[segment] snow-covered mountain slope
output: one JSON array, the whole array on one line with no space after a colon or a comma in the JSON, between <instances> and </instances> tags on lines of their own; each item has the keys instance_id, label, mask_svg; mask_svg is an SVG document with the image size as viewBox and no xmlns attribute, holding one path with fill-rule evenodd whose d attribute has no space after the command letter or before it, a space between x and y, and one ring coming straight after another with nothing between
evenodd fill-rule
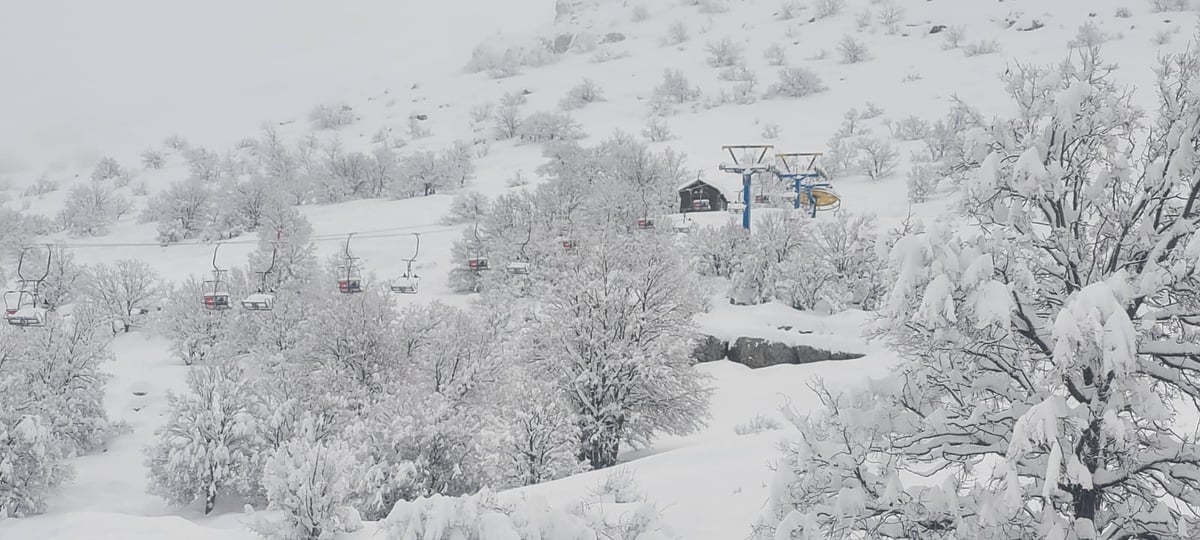
<instances>
[{"instance_id":1,"label":"snow-covered mountain slope","mask_svg":"<svg viewBox=\"0 0 1200 540\"><path fill-rule=\"evenodd\" d=\"M724 144L774 144L777 151L823 151L849 108L882 110L870 123L886 136L884 122L913 115L930 121L944 114L956 96L987 114L1011 113L998 77L1008 66L1060 62L1083 24L1092 23L1118 79L1137 88L1138 103L1153 104L1153 68L1156 52L1181 49L1197 17L1191 12L1152 13L1148 3L1115 0L899 2L904 14L889 27L877 2L850 0L840 14L815 19L816 2L784 20L783 2L763 0L588 2L555 25L553 1L489 2L460 1L371 3L344 8L323 4L294 8L206 4L204 13L183 13L150 2L135 2L115 12L76 11L50 34L42 31L57 8L25 6L27 19L0 19L0 69L15 76L17 98L0 100L0 117L13 119L0 142L0 201L10 208L52 216L63 204L68 186L86 181L99 156L110 155L138 170L138 153L174 133L223 152L267 120L291 141L311 131L306 116L315 103L347 103L359 121L336 132L348 150L367 150L379 131L409 137L410 117L420 114L430 135L408 141L405 152L491 138L492 122L472 123L472 107L495 102L505 93L528 91L525 113L558 110L560 100L586 77L598 83L603 99L571 112L593 143L619 130L639 135L650 121L652 95L667 69L681 69L702 94L661 119L673 136L654 145L686 152L688 168L718 177ZM858 334L866 315L852 311L828 318L796 313L772 304L743 309L717 303L702 323L716 335L777 337L771 327L820 325L821 344L868 352L864 358L844 362L752 370L723 360L697 367L714 378L713 417L705 431L624 453L624 465L681 538L744 538L765 502L781 430L738 435L737 428L760 415L780 421L779 407L786 402L803 411L820 403L806 384L814 377L847 386L885 371L893 359ZM219 507L215 516L203 517L198 508L173 509L147 492L142 450L164 420L165 392L183 390L186 368L171 356L163 339L139 333L118 337L105 401L109 415L130 425L104 452L75 459L77 478L53 498L46 515L0 522L0 537L28 539L253 538L240 524L239 508ZM303 206L322 256L338 252L347 232L364 234L353 246L370 272L383 279L399 274L410 249L407 237L369 239L371 231L421 232L421 295L397 298L397 303L440 301L467 306L471 298L451 292L447 274L457 264L449 250L463 227L440 224L457 189L428 197ZM51 237L79 245L72 250L80 263L97 263L130 256L147 262L169 281L208 271L213 245L194 242L158 247L154 228L126 215L102 238ZM909 205L904 178L909 151L920 151L920 143L896 141L901 161L895 173L878 180L851 174L835 184L847 211L875 213L882 225L941 212L945 199ZM461 72L475 44L501 30L498 45L531 45L566 34L575 35L575 49L507 78ZM465 188L493 196L515 189L506 182L518 172L536 182L535 168L544 161L539 147L500 140L478 158L476 179ZM709 63L708 45L727 38L743 51L746 67L758 77L753 102L730 103L738 88ZM811 69L829 89L802 98L764 97L780 70L763 53L777 44L790 65ZM606 469L520 490L561 502L581 498L616 472ZM144 207L138 184L150 195L189 175L184 160L172 155L162 170L142 170L122 192ZM232 240L221 249L222 260L240 264L255 247L253 240ZM862 62L844 63L838 47L849 36L868 51ZM51 60L15 53L35 37L47 41ZM36 197L21 192L42 177L58 183L58 190ZM225 27L231 39L207 40L202 28ZM729 214L698 215L701 225L723 225ZM950 48L945 34L952 28L964 29L960 45ZM675 22L690 38L667 45ZM144 46L174 40L184 48ZM352 538L373 538L370 524Z\"/></svg>"}]
</instances>

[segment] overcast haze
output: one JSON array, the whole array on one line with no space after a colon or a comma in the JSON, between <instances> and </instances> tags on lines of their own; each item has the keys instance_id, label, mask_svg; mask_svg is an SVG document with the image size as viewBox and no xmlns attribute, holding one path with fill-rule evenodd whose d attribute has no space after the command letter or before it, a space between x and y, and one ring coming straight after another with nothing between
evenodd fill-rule
<instances>
[{"instance_id":1,"label":"overcast haze","mask_svg":"<svg viewBox=\"0 0 1200 540\"><path fill-rule=\"evenodd\" d=\"M251 134L262 121L298 118L319 101L361 96L461 68L474 45L488 36L445 32L459 21L467 28L478 28L482 20L494 21L496 31L526 31L552 21L554 0L507 0L485 3L467 0L361 0L344 2L303 0L212 0L185 2L166 0L36 0L0 0L0 167L0 172L21 168L36 171L53 162L76 165L93 161L99 154L129 154L175 132L205 144L228 144L227 139ZM378 58L393 58L392 62L380 66Z\"/></svg>"}]
</instances>

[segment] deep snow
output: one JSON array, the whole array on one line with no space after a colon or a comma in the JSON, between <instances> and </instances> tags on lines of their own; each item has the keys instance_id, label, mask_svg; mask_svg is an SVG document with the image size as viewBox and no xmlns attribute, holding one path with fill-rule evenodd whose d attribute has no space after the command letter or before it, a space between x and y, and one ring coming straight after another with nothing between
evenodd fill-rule
<instances>
[{"instance_id":1,"label":"deep snow","mask_svg":"<svg viewBox=\"0 0 1200 540\"><path fill-rule=\"evenodd\" d=\"M606 100L573 113L594 141L618 129L637 134L646 124L648 97L666 67L683 69L708 96L727 86L705 62L704 43L729 35L742 42L764 89L776 76L760 55L769 43L783 44L793 64L817 70L831 90L799 100L761 100L751 105L685 108L667 120L677 138L662 144L687 152L690 167L714 177L722 144L773 143L779 151L821 151L846 110L873 102L890 118L942 116L956 95L990 115L1010 112L997 77L1011 62L1044 64L1061 61L1079 25L1090 20L1115 37L1104 46L1121 79L1136 85L1140 102L1151 103L1155 51L1182 48L1196 19L1193 13L1150 14L1148 5L1111 0L1040 2L1029 0L903 2L908 12L900 36L878 29L856 34L855 16L868 2L852 0L841 15L809 24L807 14L787 22L772 18L779 1L730 1L727 13L706 14L676 1L647 2L649 20L633 22L630 4L613 3L574 23L575 28L623 32L628 39L604 47L630 56L600 64L584 53L506 80L457 73L474 44L500 27L514 36L541 30L553 15L553 2L524 0L517 4L466 0L426 3L427 15L413 16L412 2L339 4L338 10L308 2L279 21L278 6L212 3L191 14L144 0L109 11L78 1L64 18L62 2L23 5L22 17L0 19L0 68L16 82L0 89L0 118L13 119L1 133L0 148L34 151L20 172L0 153L0 174L19 188L44 172L67 182L86 177L97 155L136 152L175 132L217 149L256 131L260 121L300 120L283 128L293 137L308 129L303 119L312 104L337 99L353 104L364 120L340 133L350 147L363 147L378 128L403 129L411 112L430 113L433 135L410 146L432 149L456 139L486 136L469 130L467 109L512 90L531 89L526 112L553 109L566 90L585 76L600 82ZM760 414L775 417L785 400L802 410L818 405L806 383L817 376L837 385L856 383L888 369L890 356L858 335L864 314L849 312L830 318L795 312L777 305L737 308L717 303L698 323L716 336L753 335L869 353L855 361L753 370L726 361L700 365L716 385L711 425L699 434L661 439L653 447L627 451L623 463L684 539L744 538L763 505L781 430L738 436L733 428ZM112 417L132 427L101 453L77 459L78 479L56 496L45 516L0 522L1 538L187 539L252 538L238 529L241 509L221 507L221 515L204 518L197 507L172 509L146 492L141 450L162 418L165 390L182 388L186 368L171 357L163 340L139 333L118 337L107 402ZM301 208L320 236L385 229L422 233L421 294L399 302L439 300L465 304L468 298L449 294L445 278L458 228L438 224L454 193L401 201L364 201ZM110 261L117 256L142 258L171 280L207 270L211 245L153 246L153 227L125 218L101 242L147 243L118 250L77 248L79 262ZM876 212L885 226L912 214L929 217L943 211L944 199L913 206L906 204L903 167L879 182L856 176L836 182L846 210ZM477 179L470 188L495 196L517 169L529 177L542 160L537 149L505 142L479 160ZM402 237L356 241L354 251L383 280L399 272L410 241ZM933 24L965 25L968 41L996 39L1000 53L974 57L942 48L943 37L927 33ZM592 489L613 471L597 471L525 489L564 501ZM870 61L848 66L837 61L836 44L847 33L863 39L873 55ZM694 36L681 46L663 47L657 42L674 20L684 20ZM186 174L179 163L147 175L153 190ZM63 190L30 202L29 211L52 214L61 202ZM232 242L222 250L222 259L241 264L253 244ZM782 126L780 139L767 141L759 134L767 121ZM1156 32L1180 28L1168 45L1151 43ZM733 216L714 213L696 218L704 225L720 224ZM323 255L341 248L337 238L317 243ZM42 43L45 57L13 44ZM815 331L804 335L777 329L784 324ZM1115 18L1118 6L1132 9L1132 18ZM372 538L372 526L351 537ZM1037 19L1043 27L1022 32ZM170 47L143 46L169 40ZM902 145L902 157L917 146Z\"/></svg>"}]
</instances>

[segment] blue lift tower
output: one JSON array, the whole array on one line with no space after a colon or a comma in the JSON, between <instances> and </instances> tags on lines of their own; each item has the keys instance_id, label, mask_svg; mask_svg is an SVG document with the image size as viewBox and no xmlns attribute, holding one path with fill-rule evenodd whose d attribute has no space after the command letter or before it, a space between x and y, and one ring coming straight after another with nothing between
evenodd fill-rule
<instances>
[{"instance_id":1,"label":"blue lift tower","mask_svg":"<svg viewBox=\"0 0 1200 540\"><path fill-rule=\"evenodd\" d=\"M749 231L751 227L751 217L752 199L751 192L753 177L757 173L774 171L774 164L764 162L767 154L775 148L771 145L729 145L721 147L729 153L733 162L720 164L719 169L723 172L733 173L742 175L743 190L742 194L743 212L742 216L743 228ZM737 151L742 151L742 160L738 156Z\"/></svg>"}]
</instances>

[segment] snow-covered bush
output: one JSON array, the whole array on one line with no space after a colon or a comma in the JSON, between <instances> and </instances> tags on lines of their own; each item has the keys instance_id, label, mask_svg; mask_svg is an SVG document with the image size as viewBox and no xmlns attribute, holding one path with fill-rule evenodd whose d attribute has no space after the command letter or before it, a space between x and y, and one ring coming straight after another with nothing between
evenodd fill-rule
<instances>
[{"instance_id":1,"label":"snow-covered bush","mask_svg":"<svg viewBox=\"0 0 1200 540\"><path fill-rule=\"evenodd\" d=\"M165 157L162 152L154 149L148 149L142 152L141 157L143 168L156 170L162 168L165 164Z\"/></svg>"},{"instance_id":2,"label":"snow-covered bush","mask_svg":"<svg viewBox=\"0 0 1200 540\"><path fill-rule=\"evenodd\" d=\"M922 119L916 116L908 116L895 123L887 122L889 128L893 137L903 141L912 141L924 139L929 135L930 127L928 123Z\"/></svg>"},{"instance_id":3,"label":"snow-covered bush","mask_svg":"<svg viewBox=\"0 0 1200 540\"><path fill-rule=\"evenodd\" d=\"M941 180L938 167L934 163L914 159L913 164L907 176L907 191L909 203L919 203L927 201L936 189L938 184Z\"/></svg>"},{"instance_id":4,"label":"snow-covered bush","mask_svg":"<svg viewBox=\"0 0 1200 540\"><path fill-rule=\"evenodd\" d=\"M190 148L190 144L183 136L178 135L167 136L163 141L163 146L169 150L181 153Z\"/></svg>"},{"instance_id":5,"label":"snow-covered bush","mask_svg":"<svg viewBox=\"0 0 1200 540\"><path fill-rule=\"evenodd\" d=\"M708 65L715 67L729 67L738 65L743 63L743 47L728 36L716 41L711 41L707 43L705 49L708 54L707 61Z\"/></svg>"},{"instance_id":6,"label":"snow-covered bush","mask_svg":"<svg viewBox=\"0 0 1200 540\"><path fill-rule=\"evenodd\" d=\"M998 41L994 40L984 40L968 43L963 49L964 53L967 57L971 57L996 53L1000 51L1000 45Z\"/></svg>"},{"instance_id":7,"label":"snow-covered bush","mask_svg":"<svg viewBox=\"0 0 1200 540\"><path fill-rule=\"evenodd\" d=\"M1131 18L1132 14L1130 9L1126 7L1121 7L1116 10L1114 16L1118 18Z\"/></svg>"},{"instance_id":8,"label":"snow-covered bush","mask_svg":"<svg viewBox=\"0 0 1200 540\"><path fill-rule=\"evenodd\" d=\"M764 123L760 134L764 139L771 140L777 139L781 132L782 127L778 124L772 123Z\"/></svg>"},{"instance_id":9,"label":"snow-covered bush","mask_svg":"<svg viewBox=\"0 0 1200 540\"><path fill-rule=\"evenodd\" d=\"M114 158L110 157L105 157L100 160L94 168L91 174L91 178L94 182L98 182L116 178L122 173L122 168Z\"/></svg>"},{"instance_id":10,"label":"snow-covered bush","mask_svg":"<svg viewBox=\"0 0 1200 540\"><path fill-rule=\"evenodd\" d=\"M22 193L27 197L42 197L40 196L56 191L59 187L59 183L44 175L42 175Z\"/></svg>"},{"instance_id":11,"label":"snow-covered bush","mask_svg":"<svg viewBox=\"0 0 1200 540\"><path fill-rule=\"evenodd\" d=\"M129 200L104 184L95 181L76 185L69 190L63 206L56 218L64 229L73 234L78 235L96 236L106 234L109 226L131 210L132 206Z\"/></svg>"},{"instance_id":12,"label":"snow-covered bush","mask_svg":"<svg viewBox=\"0 0 1200 540\"><path fill-rule=\"evenodd\" d=\"M773 43L764 50L763 56L767 61L769 65L776 66L787 66L787 57L785 49L777 43Z\"/></svg>"},{"instance_id":13,"label":"snow-covered bush","mask_svg":"<svg viewBox=\"0 0 1200 540\"><path fill-rule=\"evenodd\" d=\"M587 105L595 102L604 101L599 85L593 80L589 78L584 78L579 84L571 88L560 103L560 108L567 110L572 110L582 108Z\"/></svg>"},{"instance_id":14,"label":"snow-covered bush","mask_svg":"<svg viewBox=\"0 0 1200 540\"><path fill-rule=\"evenodd\" d=\"M258 440L254 396L247 376L235 361L225 360L189 369L187 379L189 392L181 395L168 392L167 397L169 417L164 425L156 431L157 440L154 446L147 449L147 462L151 493L159 495L174 505L187 505L203 499L205 514L211 513L220 495L230 493L251 495L261 480L250 476L260 445Z\"/></svg>"},{"instance_id":15,"label":"snow-covered bush","mask_svg":"<svg viewBox=\"0 0 1200 540\"><path fill-rule=\"evenodd\" d=\"M807 6L796 0L784 0L777 12L777 18L786 21L799 17L801 13Z\"/></svg>"},{"instance_id":16,"label":"snow-covered bush","mask_svg":"<svg viewBox=\"0 0 1200 540\"><path fill-rule=\"evenodd\" d=\"M518 92L507 93L501 98L499 107L494 114L496 125L496 137L501 140L510 139L516 136L522 122L521 109L527 102L525 95Z\"/></svg>"},{"instance_id":17,"label":"snow-covered bush","mask_svg":"<svg viewBox=\"0 0 1200 540\"><path fill-rule=\"evenodd\" d=\"M821 79L815 72L803 67L784 67L779 72L779 81L771 86L768 92L768 96L779 96L797 98L824 91L828 89Z\"/></svg>"},{"instance_id":18,"label":"snow-covered bush","mask_svg":"<svg viewBox=\"0 0 1200 540\"><path fill-rule=\"evenodd\" d=\"M662 81L654 90L654 99L660 99L670 103L681 104L694 100L700 96L700 89L691 85L685 74L680 70L676 70L666 69L664 73Z\"/></svg>"},{"instance_id":19,"label":"snow-covered bush","mask_svg":"<svg viewBox=\"0 0 1200 540\"><path fill-rule=\"evenodd\" d=\"M865 61L870 59L870 54L864 42L856 39L852 36L846 34L838 44L837 49L843 63L853 64Z\"/></svg>"},{"instance_id":20,"label":"snow-covered bush","mask_svg":"<svg viewBox=\"0 0 1200 540\"><path fill-rule=\"evenodd\" d=\"M356 117L352 107L344 103L336 103L334 104L324 104L316 106L309 112L308 119L313 129L318 130L336 130L351 125L356 121Z\"/></svg>"},{"instance_id":21,"label":"snow-covered bush","mask_svg":"<svg viewBox=\"0 0 1200 540\"><path fill-rule=\"evenodd\" d=\"M1175 11L1183 11L1189 9L1189 0L1151 0L1150 3L1153 12L1157 13Z\"/></svg>"},{"instance_id":22,"label":"snow-covered bush","mask_svg":"<svg viewBox=\"0 0 1200 540\"><path fill-rule=\"evenodd\" d=\"M416 116L410 116L408 120L408 134L411 139L415 140L427 137L432 134L431 130L423 124L420 118Z\"/></svg>"},{"instance_id":23,"label":"snow-covered bush","mask_svg":"<svg viewBox=\"0 0 1200 540\"><path fill-rule=\"evenodd\" d=\"M223 174L220 155L203 147L197 147L183 151L184 158L187 162L190 175L190 179L201 182L210 183L219 181Z\"/></svg>"},{"instance_id":24,"label":"snow-covered bush","mask_svg":"<svg viewBox=\"0 0 1200 540\"><path fill-rule=\"evenodd\" d=\"M813 7L814 7L816 14L816 18L820 19L838 15L844 10L846 4L845 0L815 0Z\"/></svg>"},{"instance_id":25,"label":"snow-covered bush","mask_svg":"<svg viewBox=\"0 0 1200 540\"><path fill-rule=\"evenodd\" d=\"M1095 48L1052 68L1011 71L1006 82L1019 116L995 121L987 132L1001 135L964 183L961 210L968 220L904 235L891 251L889 275L894 284L874 329L902 358L889 375L864 388L842 393L816 387L826 409L820 414L792 412L800 433L784 453L764 524L764 538L838 536L1015 538L1188 537L1199 523L1194 515L1162 497L1188 505L1200 499L1196 473L1200 450L1194 432L1163 427L1192 422L1200 392L1188 373L1200 356L1190 319L1197 305L1200 214L1183 208L1200 194L1200 180L1189 142L1179 138L1200 115L1200 53L1195 48L1163 58L1159 67L1157 117L1146 123L1129 90L1116 85Z\"/></svg>"},{"instance_id":26,"label":"snow-covered bush","mask_svg":"<svg viewBox=\"0 0 1200 540\"><path fill-rule=\"evenodd\" d=\"M758 433L765 431L781 430L784 426L780 421L773 417L758 414L745 423L736 425L734 428L735 433L739 435L746 435Z\"/></svg>"},{"instance_id":27,"label":"snow-covered bush","mask_svg":"<svg viewBox=\"0 0 1200 540\"><path fill-rule=\"evenodd\" d=\"M1092 21L1088 21L1080 26L1074 39L1068 42L1068 46L1073 47L1095 47L1111 39L1111 36L1105 33Z\"/></svg>"},{"instance_id":28,"label":"snow-covered bush","mask_svg":"<svg viewBox=\"0 0 1200 540\"><path fill-rule=\"evenodd\" d=\"M449 225L477 222L488 213L489 201L485 194L474 191L468 191L455 196L447 213L442 219L442 223Z\"/></svg>"},{"instance_id":29,"label":"snow-covered bush","mask_svg":"<svg viewBox=\"0 0 1200 540\"><path fill-rule=\"evenodd\" d=\"M719 227L703 227L687 237L686 244L692 265L701 276L713 276L729 278L736 270L747 242L748 233L739 224L731 222Z\"/></svg>"},{"instance_id":30,"label":"snow-covered bush","mask_svg":"<svg viewBox=\"0 0 1200 540\"><path fill-rule=\"evenodd\" d=\"M580 139L584 136L580 124L569 115L564 113L542 111L531 114L522 120L515 134L521 141L537 143L552 141L560 141Z\"/></svg>"},{"instance_id":31,"label":"snow-covered bush","mask_svg":"<svg viewBox=\"0 0 1200 540\"><path fill-rule=\"evenodd\" d=\"M653 142L663 142L672 139L674 136L670 129L670 127L665 118L656 115L650 117L645 128L642 131L642 135Z\"/></svg>"},{"instance_id":32,"label":"snow-covered bush","mask_svg":"<svg viewBox=\"0 0 1200 540\"><path fill-rule=\"evenodd\" d=\"M857 148L860 158L859 165L864 173L874 180L888 176L896 169L899 154L895 147L886 139L872 136L868 134L856 138L853 143Z\"/></svg>"},{"instance_id":33,"label":"snow-covered bush","mask_svg":"<svg viewBox=\"0 0 1200 540\"><path fill-rule=\"evenodd\" d=\"M878 20L887 30L887 34L895 34L899 32L900 23L904 20L905 10L893 0L885 0L882 4L878 16Z\"/></svg>"},{"instance_id":34,"label":"snow-covered bush","mask_svg":"<svg viewBox=\"0 0 1200 540\"><path fill-rule=\"evenodd\" d=\"M173 183L165 190L151 197L138 220L142 222L157 222L159 241L174 242L196 237L209 226L213 218L216 203L213 192L199 181L193 180L185 180Z\"/></svg>"},{"instance_id":35,"label":"snow-covered bush","mask_svg":"<svg viewBox=\"0 0 1200 540\"><path fill-rule=\"evenodd\" d=\"M962 25L949 25L942 32L944 42L943 47L945 49L955 49L959 48L966 38L966 28Z\"/></svg>"},{"instance_id":36,"label":"snow-covered bush","mask_svg":"<svg viewBox=\"0 0 1200 540\"><path fill-rule=\"evenodd\" d=\"M690 37L686 24L682 21L674 21L668 28L667 34L660 40L664 45L673 46L681 44L687 41Z\"/></svg>"}]
</instances>

